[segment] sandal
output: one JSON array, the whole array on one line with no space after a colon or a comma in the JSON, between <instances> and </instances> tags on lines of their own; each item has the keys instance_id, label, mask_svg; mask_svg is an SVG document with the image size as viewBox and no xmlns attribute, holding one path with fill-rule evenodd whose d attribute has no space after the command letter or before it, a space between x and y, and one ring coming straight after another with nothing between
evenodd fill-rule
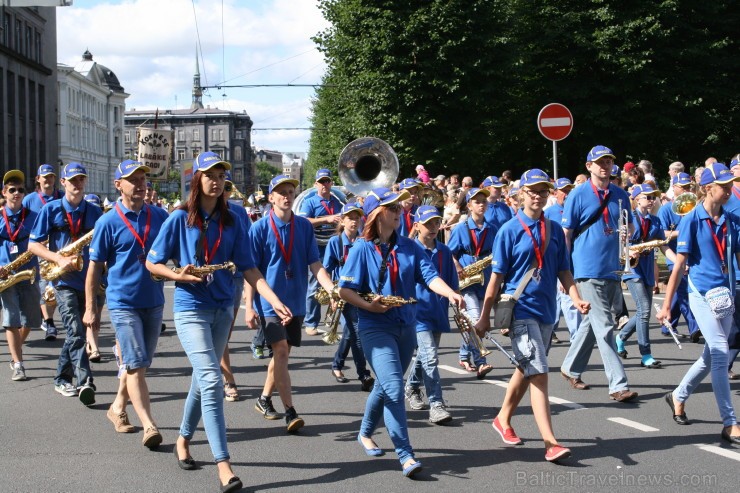
<instances>
[{"instance_id":1,"label":"sandal","mask_svg":"<svg viewBox=\"0 0 740 493\"><path fill-rule=\"evenodd\" d=\"M101 360L101 355L99 351L95 350L89 353L89 361L95 363L99 363Z\"/></svg>"},{"instance_id":2,"label":"sandal","mask_svg":"<svg viewBox=\"0 0 740 493\"><path fill-rule=\"evenodd\" d=\"M477 379L482 380L486 377L485 376L493 370L492 366L488 364L484 364L480 366L479 365L477 372Z\"/></svg>"},{"instance_id":3,"label":"sandal","mask_svg":"<svg viewBox=\"0 0 740 493\"><path fill-rule=\"evenodd\" d=\"M231 402L235 402L239 400L239 396L236 384L227 382L224 385L225 400Z\"/></svg>"},{"instance_id":4,"label":"sandal","mask_svg":"<svg viewBox=\"0 0 740 493\"><path fill-rule=\"evenodd\" d=\"M509 334L510 329L506 328L502 328L501 330L500 328L500 334L503 336L508 336Z\"/></svg>"},{"instance_id":5,"label":"sandal","mask_svg":"<svg viewBox=\"0 0 740 493\"><path fill-rule=\"evenodd\" d=\"M478 369L473 365L472 365L467 361L459 361L459 366L469 372L474 372Z\"/></svg>"}]
</instances>

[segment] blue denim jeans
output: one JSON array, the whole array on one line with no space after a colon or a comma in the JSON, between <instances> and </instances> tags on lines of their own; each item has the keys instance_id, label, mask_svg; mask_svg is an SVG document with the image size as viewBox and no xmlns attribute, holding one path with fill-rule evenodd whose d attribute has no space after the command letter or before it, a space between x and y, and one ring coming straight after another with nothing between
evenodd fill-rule
<instances>
[{"instance_id":1,"label":"blue denim jeans","mask_svg":"<svg viewBox=\"0 0 740 493\"><path fill-rule=\"evenodd\" d=\"M478 348L473 344L466 344L463 340L460 345L459 354L459 361L468 361L472 363L477 367L487 363L485 356L482 356ZM466 306L465 310L467 314L475 324L480 316L480 312L481 300L473 293L467 292L463 294Z\"/></svg>"},{"instance_id":2,"label":"blue denim jeans","mask_svg":"<svg viewBox=\"0 0 740 493\"><path fill-rule=\"evenodd\" d=\"M371 437L383 418L401 464L414 457L408 434L404 389L404 374L410 363L416 344L416 333L414 326L386 326L384 327L363 327L358 332L365 355L376 377L374 386L367 400L365 411L360 430L360 434L365 437Z\"/></svg>"},{"instance_id":3,"label":"blue denim jeans","mask_svg":"<svg viewBox=\"0 0 740 493\"><path fill-rule=\"evenodd\" d=\"M686 276L683 276L671 301L670 314L672 328L677 331L680 315L683 315L687 323L689 334L694 334L699 328L696 320L690 308L688 298L688 284ZM668 331L662 327L662 334L669 335Z\"/></svg>"},{"instance_id":4,"label":"blue denim jeans","mask_svg":"<svg viewBox=\"0 0 740 493\"><path fill-rule=\"evenodd\" d=\"M415 389L419 389L423 380L430 406L436 402L443 403L441 381L438 366L438 350L442 333L429 331L416 332L417 346L417 352L412 369L407 379L406 386Z\"/></svg>"},{"instance_id":5,"label":"blue denim jeans","mask_svg":"<svg viewBox=\"0 0 740 493\"><path fill-rule=\"evenodd\" d=\"M612 312L612 307L620 303L621 291L619 281L604 279L579 279L576 283L580 294L583 299L591 304L591 311L584 316L563 363L561 369L564 373L573 377L580 378L585 371L593 349L594 343L597 343L602 359L609 386L609 393L620 391L628 388L627 378L621 361L617 353L613 332L615 324Z\"/></svg>"},{"instance_id":6,"label":"blue denim jeans","mask_svg":"<svg viewBox=\"0 0 740 493\"><path fill-rule=\"evenodd\" d=\"M567 293L561 293L558 288L557 297L559 312L563 317L569 332L571 342L572 341L582 320L582 315L574 305L570 297ZM560 286L559 281L557 286Z\"/></svg>"},{"instance_id":7,"label":"blue denim jeans","mask_svg":"<svg viewBox=\"0 0 740 493\"><path fill-rule=\"evenodd\" d=\"M707 375L711 373L711 383L724 427L737 424L737 422L731 398L728 374L728 338L733 327L733 317L729 316L719 320L714 317L704 298L693 291L689 296L690 307L699 322L699 327L705 340L705 344L701 356L690 368L673 394L676 400L680 402L686 402L691 394Z\"/></svg>"},{"instance_id":8,"label":"blue denim jeans","mask_svg":"<svg viewBox=\"0 0 740 493\"><path fill-rule=\"evenodd\" d=\"M226 345L233 316L233 306L223 308L194 310L174 313L174 320L178 336L193 368L192 382L186 401L179 434L190 441L202 416L207 438L216 463L230 458L227 447L225 418L223 407L224 390L220 362Z\"/></svg>"},{"instance_id":9,"label":"blue denim jeans","mask_svg":"<svg viewBox=\"0 0 740 493\"><path fill-rule=\"evenodd\" d=\"M618 335L624 341L628 340L633 333L637 330L638 344L639 351L642 356L651 354L651 348L649 334L649 330L650 316L652 312L652 303L653 291L651 286L646 286L642 280L636 279L631 279L626 281L627 286L636 304L636 312L634 316L629 319Z\"/></svg>"},{"instance_id":10,"label":"blue denim jeans","mask_svg":"<svg viewBox=\"0 0 740 493\"><path fill-rule=\"evenodd\" d=\"M129 370L150 367L161 331L161 326L163 315L163 306L153 307L154 308L124 309L109 309L110 320L114 328L117 340L121 349L121 356L125 369Z\"/></svg>"},{"instance_id":11,"label":"blue denim jeans","mask_svg":"<svg viewBox=\"0 0 740 493\"><path fill-rule=\"evenodd\" d=\"M318 289L319 285L318 281L309 268L308 277L308 285L306 301L306 314L304 320L304 326L315 328L319 326L321 322L321 306L315 298L315 294ZM326 248L326 246L319 246L319 259L323 260Z\"/></svg>"},{"instance_id":12,"label":"blue denim jeans","mask_svg":"<svg viewBox=\"0 0 740 493\"><path fill-rule=\"evenodd\" d=\"M73 383L73 379L76 377L78 387L93 382L92 374L87 353L85 349L86 343L86 329L82 322L82 314L85 308L85 298L84 293L67 287L56 288L56 299L58 307L66 333L66 338L61 350L58 362L57 372L55 378L55 384Z\"/></svg>"},{"instance_id":13,"label":"blue denim jeans","mask_svg":"<svg viewBox=\"0 0 740 493\"><path fill-rule=\"evenodd\" d=\"M367 364L357 332L358 312L356 307L346 304L341 316L342 336L334 356L332 367L333 370L341 370L351 348L356 371L360 381L369 376L370 372L367 368Z\"/></svg>"},{"instance_id":14,"label":"blue denim jeans","mask_svg":"<svg viewBox=\"0 0 740 493\"><path fill-rule=\"evenodd\" d=\"M735 305L736 309L733 316L734 329L731 334L728 342L732 344L737 336L737 331L740 330L740 288L740 283L737 283L736 287L735 296ZM732 370L733 364L737 358L740 353L740 349L735 349L729 348L728 362L729 361L728 371Z\"/></svg>"}]
</instances>

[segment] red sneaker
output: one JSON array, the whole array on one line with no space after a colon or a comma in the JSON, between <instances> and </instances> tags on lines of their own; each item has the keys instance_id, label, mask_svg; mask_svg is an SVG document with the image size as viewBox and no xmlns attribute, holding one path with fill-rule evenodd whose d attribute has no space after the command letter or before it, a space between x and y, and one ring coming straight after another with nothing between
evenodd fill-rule
<instances>
[{"instance_id":1,"label":"red sneaker","mask_svg":"<svg viewBox=\"0 0 740 493\"><path fill-rule=\"evenodd\" d=\"M492 422L492 426L499 434L504 442L505 443L511 445L519 445L523 443L521 439L517 436L512 427L505 429L501 426L497 416Z\"/></svg>"},{"instance_id":2,"label":"red sneaker","mask_svg":"<svg viewBox=\"0 0 740 493\"><path fill-rule=\"evenodd\" d=\"M549 462L556 462L560 460L565 459L571 456L571 451L569 448L563 447L559 445L555 445L546 450L545 459Z\"/></svg>"}]
</instances>

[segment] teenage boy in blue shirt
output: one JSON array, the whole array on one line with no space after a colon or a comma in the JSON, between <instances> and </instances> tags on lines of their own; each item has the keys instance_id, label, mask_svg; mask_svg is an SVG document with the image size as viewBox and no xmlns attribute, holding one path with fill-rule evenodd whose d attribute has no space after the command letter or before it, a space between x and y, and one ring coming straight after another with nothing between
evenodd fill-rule
<instances>
[{"instance_id":1,"label":"teenage boy in blue shirt","mask_svg":"<svg viewBox=\"0 0 740 493\"><path fill-rule=\"evenodd\" d=\"M489 176L482 182L482 188L486 188L489 192L487 208L485 214L485 218L486 222L497 230L507 221L513 217L511 210L501 199L504 185L496 176Z\"/></svg>"},{"instance_id":2,"label":"teenage boy in blue shirt","mask_svg":"<svg viewBox=\"0 0 740 493\"><path fill-rule=\"evenodd\" d=\"M580 377L586 369L595 341L598 345L608 380L610 398L619 402L631 401L637 397L637 393L629 390L627 379L621 360L617 354L613 332L615 325L611 307L620 305L621 287L619 278L615 271L621 270L620 255L620 217L623 211L631 212L629 197L625 191L610 182L610 174L615 157L611 150L604 146L596 146L588 153L586 165L591 177L583 186L575 188L567 200L562 221L567 242L571 250L576 284L583 299L591 304L591 311L584 317L572 342L561 368L561 373L575 390L585 390L589 388ZM627 234L631 235L634 229L630 222Z\"/></svg>"},{"instance_id":3,"label":"teenage boy in blue shirt","mask_svg":"<svg viewBox=\"0 0 740 493\"><path fill-rule=\"evenodd\" d=\"M49 202L42 209L33 227L29 245L29 250L42 259L56 264L66 273L53 282L56 299L67 335L60 354L55 381L55 391L66 397L78 396L83 405L89 406L95 403L95 388L86 350L86 329L82 321L82 317L85 307L85 281L89 260L88 246L84 246L79 254L83 260L83 267L81 271L74 270L75 255L63 256L57 252L93 229L95 223L102 213L100 208L87 203L84 199L87 176L85 168L80 163L69 163L63 167L61 183L66 193L62 199ZM76 376L77 388L71 383ZM42 244L48 239L48 246Z\"/></svg>"},{"instance_id":4,"label":"teenage boy in blue shirt","mask_svg":"<svg viewBox=\"0 0 740 493\"><path fill-rule=\"evenodd\" d=\"M90 247L90 262L85 283L86 309L83 322L97 331L100 321L96 296L104 271L107 267L109 283L106 292L109 313L120 349L124 370L120 377L117 394L107 413L108 419L113 423L115 431L121 433L131 433L136 430L129 422L126 407L130 399L144 430L143 443L149 449L161 444L162 438L151 415L148 385L145 378L147 369L151 365L161 329L164 303L163 282L154 282L145 266L146 256L168 215L162 208L143 203L146 193L146 174L151 169L137 161L127 160L116 166L114 186L122 194L110 213L104 215L95 223L95 235Z\"/></svg>"},{"instance_id":5,"label":"teenage boy in blue shirt","mask_svg":"<svg viewBox=\"0 0 740 493\"><path fill-rule=\"evenodd\" d=\"M295 198L295 189L299 182L285 175L279 175L270 180L269 197L272 208L269 214L258 221L250 228L249 239L256 266L278 297L284 300L293 315L291 322L284 326L269 303L260 297L256 297L252 288L245 285L245 300L248 307L252 306L253 302L262 315L261 322L267 344L272 347L273 357L268 366L267 375L262 394L255 405L255 409L267 419L275 420L281 418L270 401L273 392L276 388L286 411L285 416L288 432L295 432L304 425L304 420L298 416L293 406L290 375L288 365L291 348L301 346L301 327L306 311L305 297L308 286L308 271L312 273L324 289L331 293L334 287L332 280L322 264L313 230L309 221L294 214L291 209ZM248 325L254 326L254 310L248 310Z\"/></svg>"},{"instance_id":6,"label":"teenage boy in blue shirt","mask_svg":"<svg viewBox=\"0 0 740 493\"><path fill-rule=\"evenodd\" d=\"M422 184L414 178L406 178L399 183L399 190L405 190L409 193L409 197L401 202L402 207L400 224L397 232L402 236L410 238L414 232L414 222L415 214L418 208L419 194L421 190Z\"/></svg>"}]
</instances>

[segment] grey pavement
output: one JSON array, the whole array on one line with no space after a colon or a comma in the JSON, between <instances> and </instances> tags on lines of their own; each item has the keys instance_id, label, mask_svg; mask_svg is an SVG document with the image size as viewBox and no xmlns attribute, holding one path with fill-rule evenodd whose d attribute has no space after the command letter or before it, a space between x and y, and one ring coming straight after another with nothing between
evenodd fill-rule
<instances>
[{"instance_id":1,"label":"grey pavement","mask_svg":"<svg viewBox=\"0 0 740 493\"><path fill-rule=\"evenodd\" d=\"M654 356L665 364L663 369L641 369L635 338L628 342L629 359L625 362L631 388L641 393L637 403L623 404L610 401L598 350L594 351L589 370L582 378L593 387L587 391L571 390L558 372L568 344L554 345L550 353L552 414L555 433L562 444L573 449L573 456L561 465L545 463L543 446L526 396L512 423L525 445L514 447L504 445L490 424L503 399L511 365L496 351L488 359L496 368L483 382L457 366L458 333L443 335L440 359L444 396L455 419L447 427L429 424L427 411L409 411L410 437L425 470L414 481L404 478L384 427L374 437L387 454L379 459L366 457L356 440L366 397L355 380L347 384L336 383L330 373L333 350L317 337L304 336L304 346L293 351L291 367L295 406L307 425L296 435L287 435L283 421L266 421L252 407L261 390L267 360L253 361L248 345L253 333L244 329L242 309L232 341L232 359L242 400L226 404L229 447L235 470L249 491L371 492L422 491L637 491L737 491L740 449L720 440L721 423L708 379L688 402L686 411L693 424L683 427L674 424L662 395L674 387L703 347L684 340L682 351L661 335L656 324L652 329ZM172 452L192 371L174 331L171 306L173 290L168 284L165 317L168 328L161 339L149 377L153 414L165 438L158 450L150 451L141 445L141 428L134 434L116 434L105 413L117 390L116 369L110 350L114 338L105 313L101 335L102 363L92 364L98 390L96 404L88 410L76 398L65 398L53 392L53 375L62 338L52 343L44 342L42 330L34 331L24 349L29 381L11 382L5 338L0 345L0 464L0 492L190 492L219 491L216 468L202 428L196 433L190 452L202 467L196 471L179 470ZM740 381L731 383L734 405L739 405ZM346 376L356 379L350 356ZM129 407L132 424L139 425L133 409ZM565 340L564 327L557 333Z\"/></svg>"}]
</instances>

